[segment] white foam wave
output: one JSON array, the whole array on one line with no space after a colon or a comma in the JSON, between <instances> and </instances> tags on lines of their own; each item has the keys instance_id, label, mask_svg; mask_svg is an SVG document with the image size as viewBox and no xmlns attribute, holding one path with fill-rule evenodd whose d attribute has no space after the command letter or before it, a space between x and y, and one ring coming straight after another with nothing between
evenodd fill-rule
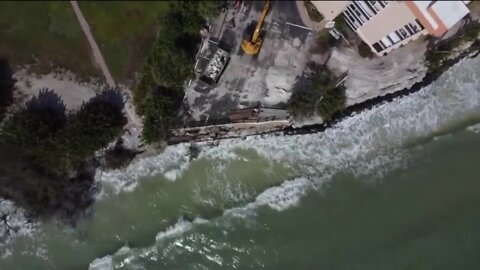
<instances>
[{"instance_id":1,"label":"white foam wave","mask_svg":"<svg viewBox=\"0 0 480 270\"><path fill-rule=\"evenodd\" d=\"M195 218L192 222L181 219L174 225L161 232L157 234L155 238L157 242L169 237L183 233L191 229L194 224L199 224L207 222L207 220L199 218Z\"/></svg>"},{"instance_id":2,"label":"white foam wave","mask_svg":"<svg viewBox=\"0 0 480 270\"><path fill-rule=\"evenodd\" d=\"M155 246L147 248L131 248L127 246L123 246L113 255L108 255L104 257L95 259L91 264L90 262L89 270L108 270L117 268L121 268L125 266L130 264L137 256L143 258L152 256L157 254L157 250ZM169 227L165 230L160 232L156 235L155 239L157 243L162 241L168 238L182 234L192 229L195 224L201 224L207 222L207 220L199 218L195 218L192 222L181 219L177 221L177 223ZM117 263L114 262L114 258L123 258Z\"/></svg>"},{"instance_id":3,"label":"white foam wave","mask_svg":"<svg viewBox=\"0 0 480 270\"><path fill-rule=\"evenodd\" d=\"M261 206L268 206L273 209L277 211L281 211L289 208L298 205L299 201L311 186L311 182L305 178L298 178L290 181L286 181L279 186L270 188L261 193L251 205L246 208L255 208Z\"/></svg>"},{"instance_id":4,"label":"white foam wave","mask_svg":"<svg viewBox=\"0 0 480 270\"><path fill-rule=\"evenodd\" d=\"M224 212L223 217L228 217L242 219L247 215L253 214L258 207L267 206L277 211L281 211L299 204L300 199L307 191L311 186L311 182L304 178L299 178L293 180L284 182L283 184L277 187L273 187L266 190L259 195L254 202L250 203L243 207L229 209ZM207 219L195 218L192 222L181 219L176 223L165 230L158 233L155 238L156 245L145 248L132 248L125 246L118 250L114 255L110 255L94 260L90 265L89 270L105 270L119 268L132 264L137 257L154 259L158 254L157 245L163 241L173 237L181 235L191 230L194 225L208 223ZM179 240L166 246L162 253L168 253L171 248L175 247L179 247L193 251L191 247L183 245ZM221 258L204 254L210 260L221 265ZM114 263L114 259L118 259L119 263Z\"/></svg>"},{"instance_id":5,"label":"white foam wave","mask_svg":"<svg viewBox=\"0 0 480 270\"><path fill-rule=\"evenodd\" d=\"M164 173L166 178L172 181L179 177L182 171L186 169L186 165L189 161L188 148L184 143L176 146L167 147L163 153L159 155L138 160L124 169L107 171L99 171L96 176L97 181L108 187L113 193L118 193L124 191L133 191L138 184L138 179L161 173Z\"/></svg>"},{"instance_id":6,"label":"white foam wave","mask_svg":"<svg viewBox=\"0 0 480 270\"><path fill-rule=\"evenodd\" d=\"M9 244L18 237L31 237L39 231L40 222L28 218L26 210L22 208L15 205L15 203L9 200L1 199L0 202L0 215L5 218L0 221L0 249L2 254L1 257L4 258L10 256L12 253L9 248ZM42 252L42 250L38 248L37 252Z\"/></svg>"},{"instance_id":7,"label":"white foam wave","mask_svg":"<svg viewBox=\"0 0 480 270\"><path fill-rule=\"evenodd\" d=\"M466 130L477 134L480 133L480 123L476 124L475 124L467 127Z\"/></svg>"},{"instance_id":8,"label":"white foam wave","mask_svg":"<svg viewBox=\"0 0 480 270\"><path fill-rule=\"evenodd\" d=\"M414 140L430 136L450 124L459 120L460 116L466 118L478 113L480 106L479 76L476 76L476 68L480 63L480 58L463 60L461 64L452 68L431 85L407 97L400 98L392 102L379 105L369 110L361 112L344 120L322 133L291 136L254 136L243 140L237 139L223 140L217 147L210 147L203 143L199 159L222 160L215 165L215 173L222 175L228 168L229 161L243 158L234 149L252 149L268 160L275 160L301 173L303 177L329 173L347 169L353 171L356 175L375 171L381 175L389 167L379 165L394 164L406 158L402 146ZM169 146L161 155L137 161L124 170L104 172L98 175L99 181L112 187L114 193L134 190L140 178L161 173L170 181L178 179L190 167L187 145Z\"/></svg>"},{"instance_id":9,"label":"white foam wave","mask_svg":"<svg viewBox=\"0 0 480 270\"><path fill-rule=\"evenodd\" d=\"M112 255L109 255L104 257L95 259L93 262L91 262L88 269L91 270L113 270L114 268Z\"/></svg>"},{"instance_id":10,"label":"white foam wave","mask_svg":"<svg viewBox=\"0 0 480 270\"><path fill-rule=\"evenodd\" d=\"M450 69L433 84L412 95L398 99L392 102L379 105L370 110L359 113L344 120L322 133L294 136L280 136L250 137L245 140L232 139L223 141L216 147L203 149L200 157L231 160L239 157L234 153L234 149L253 149L259 154L270 160L275 160L292 167L303 177L288 181L277 187L269 188L256 197L255 201L245 206L226 210L223 217L243 218L254 213L257 208L266 206L279 212L299 204L300 200L310 188L317 188L339 170L349 170L357 174L376 172L382 173L382 168L399 165L407 152L401 148L410 142L437 134L447 126L460 120L466 119L480 112L480 77L476 74L480 65L480 57L464 60L458 65ZM157 241L173 235L181 234L192 229L192 224L181 221L167 231L157 235Z\"/></svg>"}]
</instances>

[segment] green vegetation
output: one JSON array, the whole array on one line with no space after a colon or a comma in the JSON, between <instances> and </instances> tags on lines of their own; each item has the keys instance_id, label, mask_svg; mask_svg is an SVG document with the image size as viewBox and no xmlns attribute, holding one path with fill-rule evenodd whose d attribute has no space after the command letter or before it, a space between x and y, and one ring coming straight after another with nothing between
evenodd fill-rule
<instances>
[{"instance_id":1,"label":"green vegetation","mask_svg":"<svg viewBox=\"0 0 480 270\"><path fill-rule=\"evenodd\" d=\"M335 28L340 32L344 34L346 33L347 29L349 29L346 21L344 15L340 15L335 18Z\"/></svg>"},{"instance_id":2,"label":"green vegetation","mask_svg":"<svg viewBox=\"0 0 480 270\"><path fill-rule=\"evenodd\" d=\"M96 76L100 74L89 59L91 59L89 46L77 22L69 2L31 2L1 1L0 7L0 57L7 57L14 68L20 65L31 64L33 71L40 73L49 73L53 67L60 67L74 72L81 77Z\"/></svg>"},{"instance_id":3,"label":"green vegetation","mask_svg":"<svg viewBox=\"0 0 480 270\"><path fill-rule=\"evenodd\" d=\"M311 20L315 22L321 22L324 18L323 16L317 9L311 1L305 0L304 3L304 5Z\"/></svg>"},{"instance_id":4,"label":"green vegetation","mask_svg":"<svg viewBox=\"0 0 480 270\"><path fill-rule=\"evenodd\" d=\"M328 52L337 44L337 40L329 33L328 29L322 29L318 34L317 41L315 44L314 50L317 52L322 54Z\"/></svg>"},{"instance_id":5,"label":"green vegetation","mask_svg":"<svg viewBox=\"0 0 480 270\"><path fill-rule=\"evenodd\" d=\"M14 112L11 117L7 118L0 131L0 142L18 147L23 155L29 159L34 166L46 174L58 176L68 175L83 166L87 158L91 157L95 151L105 146L121 133L123 127L126 123L126 119L122 113L123 105L122 97L120 92L111 90L105 91L83 104L79 111L67 113L62 99L52 91L44 88L38 96L33 98Z\"/></svg>"},{"instance_id":6,"label":"green vegetation","mask_svg":"<svg viewBox=\"0 0 480 270\"><path fill-rule=\"evenodd\" d=\"M337 80L333 74L325 68L322 70L317 68L311 75L311 85L305 89L294 91L289 101L288 108L289 112L295 117L299 117L310 116L316 113L322 117L325 122L331 120L334 114L344 109L346 101L345 89L343 86L335 87Z\"/></svg>"},{"instance_id":7,"label":"green vegetation","mask_svg":"<svg viewBox=\"0 0 480 270\"><path fill-rule=\"evenodd\" d=\"M428 49L425 56L428 68L431 73L435 74L439 74L449 67L445 63L448 58L451 54L453 49L457 48L463 44L469 42L475 42L479 43L480 41L479 34L480 36L480 22L476 21L472 21L467 24L454 36L447 40L443 40L438 42L432 46Z\"/></svg>"},{"instance_id":8,"label":"green vegetation","mask_svg":"<svg viewBox=\"0 0 480 270\"><path fill-rule=\"evenodd\" d=\"M321 53L321 54L329 52L333 47L339 44L343 41L343 38L337 40L329 33L329 29L323 28L318 34L317 42L316 43L314 49L317 53ZM346 33L347 26L345 21L344 16L338 16L335 20L335 29L339 31L341 34L345 35Z\"/></svg>"},{"instance_id":9,"label":"green vegetation","mask_svg":"<svg viewBox=\"0 0 480 270\"><path fill-rule=\"evenodd\" d=\"M123 139L120 137L117 141L114 148L107 149L104 154L104 168L111 169L118 169L127 166L136 155L141 152L125 148L123 143L124 143Z\"/></svg>"},{"instance_id":10,"label":"green vegetation","mask_svg":"<svg viewBox=\"0 0 480 270\"><path fill-rule=\"evenodd\" d=\"M3 118L5 114L7 107L13 103L14 99L13 95L14 89L15 81L12 77L13 73L8 62L4 57L0 61L0 123Z\"/></svg>"},{"instance_id":11,"label":"green vegetation","mask_svg":"<svg viewBox=\"0 0 480 270\"><path fill-rule=\"evenodd\" d=\"M67 112L64 104L60 97L50 90L42 89L38 96L33 98L6 118L0 130L0 196L11 198L34 214L45 215L65 211L64 215L73 215L90 204L92 200L93 173L89 161L97 150L107 146L112 141L121 134L123 126L127 123L122 111L123 107L123 98L120 91L112 90L106 90L82 105L78 111L72 112Z\"/></svg>"},{"instance_id":12,"label":"green vegetation","mask_svg":"<svg viewBox=\"0 0 480 270\"><path fill-rule=\"evenodd\" d=\"M358 47L358 52L361 57L365 58L369 58L373 56L373 52L372 52L370 47L364 42L362 42Z\"/></svg>"},{"instance_id":13,"label":"green vegetation","mask_svg":"<svg viewBox=\"0 0 480 270\"><path fill-rule=\"evenodd\" d=\"M199 31L205 23L205 18L214 15L219 9L222 2L208 1L180 1L171 3L168 12L161 17L161 23L170 27L161 27L156 42L142 69L142 76L138 86L134 92L134 100L137 110L144 118L143 139L148 143L159 142L167 137L171 125L177 117L184 94L183 88L185 80L192 75L195 53L200 40Z\"/></svg>"},{"instance_id":14,"label":"green vegetation","mask_svg":"<svg viewBox=\"0 0 480 270\"><path fill-rule=\"evenodd\" d=\"M154 43L156 36L158 27L162 27L158 18L169 10L169 1L80 1L79 5L90 26L110 70L115 80L122 83L132 83L135 73L139 71L148 53L151 49Z\"/></svg>"}]
</instances>

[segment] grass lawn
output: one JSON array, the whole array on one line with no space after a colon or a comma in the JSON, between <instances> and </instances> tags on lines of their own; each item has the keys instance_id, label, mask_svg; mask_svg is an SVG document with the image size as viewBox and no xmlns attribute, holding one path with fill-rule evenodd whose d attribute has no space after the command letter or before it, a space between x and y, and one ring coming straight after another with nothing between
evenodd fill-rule
<instances>
[{"instance_id":1,"label":"grass lawn","mask_svg":"<svg viewBox=\"0 0 480 270\"><path fill-rule=\"evenodd\" d=\"M169 1L81 1L79 4L85 17L89 23L96 40L108 65L113 77L118 82L132 85L135 72L139 72L145 58L148 54L154 42L158 28L158 19L160 14L168 9Z\"/></svg>"},{"instance_id":2,"label":"grass lawn","mask_svg":"<svg viewBox=\"0 0 480 270\"><path fill-rule=\"evenodd\" d=\"M78 24L69 2L26 2L0 1L0 57L7 57L13 67L26 64L32 64L33 71L43 74L48 73L56 66L72 71L83 78L91 76L101 76L100 72L94 65L91 59L90 48L87 41Z\"/></svg>"}]
</instances>

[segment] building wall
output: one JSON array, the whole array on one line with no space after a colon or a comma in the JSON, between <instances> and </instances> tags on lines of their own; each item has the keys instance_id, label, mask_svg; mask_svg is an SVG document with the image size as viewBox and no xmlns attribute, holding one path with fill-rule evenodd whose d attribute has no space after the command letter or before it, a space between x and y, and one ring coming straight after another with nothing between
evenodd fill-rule
<instances>
[{"instance_id":1,"label":"building wall","mask_svg":"<svg viewBox=\"0 0 480 270\"><path fill-rule=\"evenodd\" d=\"M450 28L462 19L469 13L469 9L465 5L464 1L405 1L406 4L412 12L418 18L428 31L432 35L439 37L445 34L448 30Z\"/></svg>"},{"instance_id":2,"label":"building wall","mask_svg":"<svg viewBox=\"0 0 480 270\"><path fill-rule=\"evenodd\" d=\"M346 7L351 1L311 1L315 6L319 12L323 15L326 20L329 21L334 20Z\"/></svg>"},{"instance_id":3,"label":"building wall","mask_svg":"<svg viewBox=\"0 0 480 270\"><path fill-rule=\"evenodd\" d=\"M446 33L448 29L468 14L468 9L463 1L409 1L312 1L319 11L328 20L332 20L342 12L348 26L357 33L362 40L378 55L382 55L391 51L417 38L422 35L431 34L439 37Z\"/></svg>"},{"instance_id":4,"label":"building wall","mask_svg":"<svg viewBox=\"0 0 480 270\"><path fill-rule=\"evenodd\" d=\"M359 28L357 32L364 41L368 44L372 44L383 38L392 32L402 27L408 23L416 20L416 18L407 6L403 2L395 1L391 1L386 7L374 16Z\"/></svg>"},{"instance_id":5,"label":"building wall","mask_svg":"<svg viewBox=\"0 0 480 270\"><path fill-rule=\"evenodd\" d=\"M421 31L398 43L397 43L390 47L380 53L378 53L371 47L373 52L380 56L381 55L386 54L384 53L388 54L394 50L399 48L414 40L415 40L424 35L428 35L428 31L424 29L424 30Z\"/></svg>"},{"instance_id":6,"label":"building wall","mask_svg":"<svg viewBox=\"0 0 480 270\"><path fill-rule=\"evenodd\" d=\"M376 55L382 55L391 51L427 32L425 31L423 26L409 8L403 1L352 1L343 12L346 19L347 23L372 50Z\"/></svg>"}]
</instances>

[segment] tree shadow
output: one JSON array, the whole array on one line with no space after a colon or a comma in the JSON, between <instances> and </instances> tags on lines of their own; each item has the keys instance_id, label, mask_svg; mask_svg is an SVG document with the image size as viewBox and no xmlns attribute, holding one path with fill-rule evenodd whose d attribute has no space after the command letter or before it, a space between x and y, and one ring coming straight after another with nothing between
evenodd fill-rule
<instances>
[{"instance_id":1,"label":"tree shadow","mask_svg":"<svg viewBox=\"0 0 480 270\"><path fill-rule=\"evenodd\" d=\"M167 110L178 110L181 105L184 96L184 92L181 90L173 88L161 86L160 85L155 88L154 93L157 99L161 99L164 101L162 105L165 105Z\"/></svg>"},{"instance_id":2,"label":"tree shadow","mask_svg":"<svg viewBox=\"0 0 480 270\"><path fill-rule=\"evenodd\" d=\"M182 50L186 53L189 58L194 58L196 54L197 48L201 40L200 36L196 34L187 33L183 33L181 34L175 38L174 43L175 47Z\"/></svg>"},{"instance_id":3,"label":"tree shadow","mask_svg":"<svg viewBox=\"0 0 480 270\"><path fill-rule=\"evenodd\" d=\"M85 105L92 104L92 105L97 104L106 104L110 105L119 110L123 110L123 109L125 105L125 101L123 92L118 88L110 88L106 87L99 93L86 102Z\"/></svg>"},{"instance_id":4,"label":"tree shadow","mask_svg":"<svg viewBox=\"0 0 480 270\"><path fill-rule=\"evenodd\" d=\"M56 93L52 89L44 88L40 90L38 95L33 97L25 103L26 110L29 114L36 115L43 115L48 116L53 127L56 127L56 129L61 128L66 125L67 119L66 106L61 97Z\"/></svg>"},{"instance_id":5,"label":"tree shadow","mask_svg":"<svg viewBox=\"0 0 480 270\"><path fill-rule=\"evenodd\" d=\"M141 151L132 150L125 147L123 138L120 137L113 148L109 149L105 152L104 159L104 167L108 169L118 169L126 167L137 154L141 153Z\"/></svg>"},{"instance_id":6,"label":"tree shadow","mask_svg":"<svg viewBox=\"0 0 480 270\"><path fill-rule=\"evenodd\" d=\"M16 81L13 77L13 71L10 66L9 62L7 58L0 58L0 119L4 112L7 107L13 104L14 100L14 94L13 96Z\"/></svg>"},{"instance_id":7,"label":"tree shadow","mask_svg":"<svg viewBox=\"0 0 480 270\"><path fill-rule=\"evenodd\" d=\"M33 97L25 104L27 109L31 112L37 112L45 110L51 110L56 113L60 115L65 115L66 111L66 106L61 97L56 93L52 90L47 88L43 88L39 90L38 95Z\"/></svg>"}]
</instances>

